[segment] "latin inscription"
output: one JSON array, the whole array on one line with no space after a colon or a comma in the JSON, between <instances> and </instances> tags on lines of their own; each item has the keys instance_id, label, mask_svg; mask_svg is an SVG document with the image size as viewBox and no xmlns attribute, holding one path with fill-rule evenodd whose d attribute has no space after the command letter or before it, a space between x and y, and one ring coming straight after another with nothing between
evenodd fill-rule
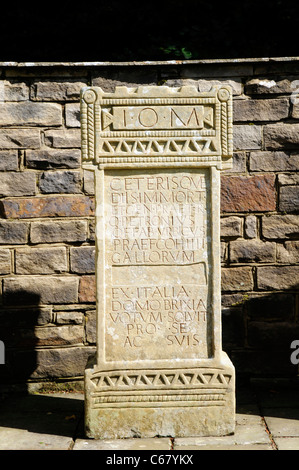
<instances>
[{"instance_id":1,"label":"latin inscription","mask_svg":"<svg viewBox=\"0 0 299 470\"><path fill-rule=\"evenodd\" d=\"M116 343L122 347L122 357L117 359L129 360L150 358L157 359L173 358L177 351L182 358L208 357L207 335L208 313L208 230L207 199L206 195L208 180L206 170L197 170L192 173L174 170L170 172L165 170L144 172L136 170L119 172L115 171L106 172L105 180L106 194L105 214L106 228L105 248L107 267L106 277L109 281L106 290L106 360L117 360L114 354L119 355L119 348L112 347Z\"/></svg>"},{"instance_id":2,"label":"latin inscription","mask_svg":"<svg viewBox=\"0 0 299 470\"><path fill-rule=\"evenodd\" d=\"M133 130L138 129L147 130L174 129L195 129L212 128L214 124L214 109L210 106L182 106L125 106L127 107L117 106L113 107L112 110L102 109L102 130L106 130L112 123L113 130Z\"/></svg>"}]
</instances>

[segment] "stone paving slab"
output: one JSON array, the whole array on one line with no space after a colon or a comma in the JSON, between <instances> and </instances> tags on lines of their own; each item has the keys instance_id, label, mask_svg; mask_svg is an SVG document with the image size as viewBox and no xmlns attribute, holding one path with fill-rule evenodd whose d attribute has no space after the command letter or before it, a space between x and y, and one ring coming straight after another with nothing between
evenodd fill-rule
<instances>
[{"instance_id":1,"label":"stone paving slab","mask_svg":"<svg viewBox=\"0 0 299 470\"><path fill-rule=\"evenodd\" d=\"M299 438L297 437L283 437L281 438L276 438L275 441L278 450L299 450Z\"/></svg>"},{"instance_id":2,"label":"stone paving slab","mask_svg":"<svg viewBox=\"0 0 299 470\"><path fill-rule=\"evenodd\" d=\"M124 439L108 440L76 439L73 450L171 450L172 443L170 438L149 438L143 439L137 438L139 439Z\"/></svg>"}]
</instances>

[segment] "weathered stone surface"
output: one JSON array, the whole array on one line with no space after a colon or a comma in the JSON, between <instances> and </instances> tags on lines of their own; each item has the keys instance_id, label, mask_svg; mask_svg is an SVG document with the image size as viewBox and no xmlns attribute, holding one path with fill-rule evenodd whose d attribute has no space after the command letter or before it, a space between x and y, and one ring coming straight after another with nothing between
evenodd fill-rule
<instances>
[{"instance_id":1,"label":"weathered stone surface","mask_svg":"<svg viewBox=\"0 0 299 470\"><path fill-rule=\"evenodd\" d=\"M294 104L293 103L292 114L292 118L297 119L299 119L299 101L298 96L297 98Z\"/></svg>"},{"instance_id":2,"label":"weathered stone surface","mask_svg":"<svg viewBox=\"0 0 299 470\"><path fill-rule=\"evenodd\" d=\"M79 168L81 159L81 153L79 149L62 149L58 150L48 149L42 149L38 150L27 150L25 156L26 154L26 164L28 168L35 168L41 170L60 168Z\"/></svg>"},{"instance_id":3,"label":"weathered stone surface","mask_svg":"<svg viewBox=\"0 0 299 470\"><path fill-rule=\"evenodd\" d=\"M280 187L279 194L279 210L287 212L297 212L299 209L299 185L295 185L297 186L284 186Z\"/></svg>"},{"instance_id":4,"label":"weathered stone surface","mask_svg":"<svg viewBox=\"0 0 299 470\"><path fill-rule=\"evenodd\" d=\"M234 100L234 121L237 122L248 121L246 122L265 121L278 121L288 117L289 113L289 99L283 98L278 99L260 100L249 99L247 100Z\"/></svg>"},{"instance_id":5,"label":"weathered stone surface","mask_svg":"<svg viewBox=\"0 0 299 470\"><path fill-rule=\"evenodd\" d=\"M31 172L9 172L5 173L0 173L0 196L19 196L34 195L36 191L36 177L35 173Z\"/></svg>"},{"instance_id":6,"label":"weathered stone surface","mask_svg":"<svg viewBox=\"0 0 299 470\"><path fill-rule=\"evenodd\" d=\"M5 80L0 82L0 97L1 101L27 101L29 98L29 87L23 82L10 82Z\"/></svg>"},{"instance_id":7,"label":"weathered stone surface","mask_svg":"<svg viewBox=\"0 0 299 470\"><path fill-rule=\"evenodd\" d=\"M53 196L49 197L42 197L18 199L5 199L0 202L0 211L5 218L23 218L46 217L77 217L92 216L94 213L94 203L91 198L83 196Z\"/></svg>"},{"instance_id":8,"label":"weathered stone surface","mask_svg":"<svg viewBox=\"0 0 299 470\"><path fill-rule=\"evenodd\" d=\"M27 243L28 238L29 228L27 223L19 222L2 221L0 223L0 243L5 244L23 244Z\"/></svg>"},{"instance_id":9,"label":"weathered stone surface","mask_svg":"<svg viewBox=\"0 0 299 470\"><path fill-rule=\"evenodd\" d=\"M248 291L252 290L254 285L253 283L252 268L250 267L238 267L236 268L222 268L221 273L221 283L223 291Z\"/></svg>"},{"instance_id":10,"label":"weathered stone surface","mask_svg":"<svg viewBox=\"0 0 299 470\"><path fill-rule=\"evenodd\" d=\"M284 263L289 264L298 263L299 261L299 241L295 240L293 241L287 241L283 244L277 244L277 261L280 263Z\"/></svg>"},{"instance_id":11,"label":"weathered stone surface","mask_svg":"<svg viewBox=\"0 0 299 470\"><path fill-rule=\"evenodd\" d=\"M66 171L54 171L52 172L48 171L43 173L40 178L39 185L41 192L50 194L51 193L80 193L82 189L82 177L79 171Z\"/></svg>"},{"instance_id":12,"label":"weathered stone surface","mask_svg":"<svg viewBox=\"0 0 299 470\"><path fill-rule=\"evenodd\" d=\"M290 124L290 123L271 124L264 126L264 144L266 149L278 149L282 148L289 149L299 149L299 124L295 123Z\"/></svg>"},{"instance_id":13,"label":"weathered stone surface","mask_svg":"<svg viewBox=\"0 0 299 470\"><path fill-rule=\"evenodd\" d=\"M262 217L262 233L265 238L270 239L278 239L291 238L296 236L299 232L299 215L273 215L271 216L266 216Z\"/></svg>"},{"instance_id":14,"label":"weathered stone surface","mask_svg":"<svg viewBox=\"0 0 299 470\"><path fill-rule=\"evenodd\" d=\"M229 217L221 218L221 237L237 237L241 236L242 232L242 218L235 216L231 216Z\"/></svg>"},{"instance_id":15,"label":"weathered stone surface","mask_svg":"<svg viewBox=\"0 0 299 470\"><path fill-rule=\"evenodd\" d=\"M82 242L86 240L87 236L87 225L86 221L74 220L69 221L44 221L32 222L31 226L30 239L32 243L44 243L67 242Z\"/></svg>"},{"instance_id":16,"label":"weathered stone surface","mask_svg":"<svg viewBox=\"0 0 299 470\"><path fill-rule=\"evenodd\" d=\"M72 272L79 273L95 273L95 247L85 246L80 247L75 247L70 249L70 268Z\"/></svg>"},{"instance_id":17,"label":"weathered stone surface","mask_svg":"<svg viewBox=\"0 0 299 470\"><path fill-rule=\"evenodd\" d=\"M80 277L79 292L79 301L82 303L91 303L96 301L96 283L95 276L93 275L86 275Z\"/></svg>"},{"instance_id":18,"label":"weathered stone surface","mask_svg":"<svg viewBox=\"0 0 299 470\"><path fill-rule=\"evenodd\" d=\"M77 103L72 103L70 104L66 104L65 108L65 112L66 126L69 127L80 127L80 105Z\"/></svg>"},{"instance_id":19,"label":"weathered stone surface","mask_svg":"<svg viewBox=\"0 0 299 470\"><path fill-rule=\"evenodd\" d=\"M274 262L275 260L276 248L275 243L268 242L264 242L259 240L238 240L230 242L230 258L231 262L235 263L254 262Z\"/></svg>"},{"instance_id":20,"label":"weathered stone surface","mask_svg":"<svg viewBox=\"0 0 299 470\"><path fill-rule=\"evenodd\" d=\"M252 216L247 216L245 219L244 228L246 237L251 239L257 237L257 220L256 216Z\"/></svg>"},{"instance_id":21,"label":"weathered stone surface","mask_svg":"<svg viewBox=\"0 0 299 470\"><path fill-rule=\"evenodd\" d=\"M33 97L38 101L63 101L78 100L80 95L80 89L87 85L83 82L69 81L54 82L56 81L41 81L33 84Z\"/></svg>"},{"instance_id":22,"label":"weathered stone surface","mask_svg":"<svg viewBox=\"0 0 299 470\"><path fill-rule=\"evenodd\" d=\"M0 249L0 273L3 274L10 274L11 272L12 267L11 262L11 251L8 249Z\"/></svg>"},{"instance_id":23,"label":"weathered stone surface","mask_svg":"<svg viewBox=\"0 0 299 470\"><path fill-rule=\"evenodd\" d=\"M295 173L291 174L279 174L278 176L278 180L279 186L290 186L299 184L299 173Z\"/></svg>"},{"instance_id":24,"label":"weathered stone surface","mask_svg":"<svg viewBox=\"0 0 299 470\"><path fill-rule=\"evenodd\" d=\"M259 152L250 152L250 170L253 171L297 171L299 168L299 154L294 153L289 154L281 151L274 152L268 151L263 151Z\"/></svg>"},{"instance_id":25,"label":"weathered stone surface","mask_svg":"<svg viewBox=\"0 0 299 470\"><path fill-rule=\"evenodd\" d=\"M82 312L78 311L57 311L55 315L55 323L59 325L62 324L83 324L83 320L84 316Z\"/></svg>"},{"instance_id":26,"label":"weathered stone surface","mask_svg":"<svg viewBox=\"0 0 299 470\"><path fill-rule=\"evenodd\" d=\"M18 168L18 154L16 150L2 150L4 151L0 151L0 171L10 171L17 170Z\"/></svg>"},{"instance_id":27,"label":"weathered stone surface","mask_svg":"<svg viewBox=\"0 0 299 470\"><path fill-rule=\"evenodd\" d=\"M62 247L52 248L20 248L16 250L15 256L16 274L50 274L63 272L67 271L67 257L66 248Z\"/></svg>"},{"instance_id":28,"label":"weathered stone surface","mask_svg":"<svg viewBox=\"0 0 299 470\"><path fill-rule=\"evenodd\" d=\"M36 129L6 129L2 128L4 129L0 129L0 149L13 149L30 148L35 149L40 148L40 131Z\"/></svg>"},{"instance_id":29,"label":"weathered stone surface","mask_svg":"<svg viewBox=\"0 0 299 470\"><path fill-rule=\"evenodd\" d=\"M262 130L261 126L257 125L247 125L234 125L234 150L242 150L261 149L262 145Z\"/></svg>"},{"instance_id":30,"label":"weathered stone surface","mask_svg":"<svg viewBox=\"0 0 299 470\"><path fill-rule=\"evenodd\" d=\"M62 110L61 105L50 103L45 104L43 103L35 103L28 101L24 102L10 103L0 103L0 125L4 126L8 125L23 126L58 126L62 124Z\"/></svg>"},{"instance_id":31,"label":"weathered stone surface","mask_svg":"<svg viewBox=\"0 0 299 470\"><path fill-rule=\"evenodd\" d=\"M5 278L3 282L4 284L3 291L5 304L9 305L24 304L32 303L34 299L36 304L50 304L75 303L78 299L78 278L71 276L47 276L47 283L42 277L36 276L17 276L13 278Z\"/></svg>"},{"instance_id":32,"label":"weathered stone surface","mask_svg":"<svg viewBox=\"0 0 299 470\"><path fill-rule=\"evenodd\" d=\"M269 266L265 267L257 267L257 285L259 289L264 290L278 290L293 289L298 290L298 286L299 266Z\"/></svg>"},{"instance_id":33,"label":"weathered stone surface","mask_svg":"<svg viewBox=\"0 0 299 470\"><path fill-rule=\"evenodd\" d=\"M258 175L250 177L240 176L224 176L221 180L221 208L223 212L242 212L265 211L272 211L276 209L275 175Z\"/></svg>"},{"instance_id":34,"label":"weathered stone surface","mask_svg":"<svg viewBox=\"0 0 299 470\"><path fill-rule=\"evenodd\" d=\"M96 310L91 310L86 312L85 323L86 338L87 342L91 344L95 344L97 340L96 321Z\"/></svg>"},{"instance_id":35,"label":"weathered stone surface","mask_svg":"<svg viewBox=\"0 0 299 470\"><path fill-rule=\"evenodd\" d=\"M80 129L66 129L68 130L62 129L64 130L51 130L45 131L45 142L48 146L56 148L81 148ZM1 134L0 137L1 139Z\"/></svg>"},{"instance_id":36,"label":"weathered stone surface","mask_svg":"<svg viewBox=\"0 0 299 470\"><path fill-rule=\"evenodd\" d=\"M274 78L253 78L246 82L245 87L245 92L249 94L263 94L267 95L276 94L282 94L293 93L296 88L297 88L295 82L298 77L294 77L294 79L290 78L272 79Z\"/></svg>"}]
</instances>

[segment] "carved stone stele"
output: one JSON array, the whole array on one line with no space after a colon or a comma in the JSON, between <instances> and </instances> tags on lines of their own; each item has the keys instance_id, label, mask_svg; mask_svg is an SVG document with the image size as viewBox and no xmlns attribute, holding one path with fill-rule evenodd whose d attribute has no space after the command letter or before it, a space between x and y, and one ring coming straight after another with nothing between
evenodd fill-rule
<instances>
[{"instance_id":1,"label":"carved stone stele","mask_svg":"<svg viewBox=\"0 0 299 470\"><path fill-rule=\"evenodd\" d=\"M220 170L232 166L232 100L230 87L216 87L203 94L194 87L169 88L161 87L116 88L114 93L106 93L95 87L84 88L81 93L82 158L84 168L95 172L96 227L97 352L87 365L85 375L85 428L87 436L95 438L118 438L164 436L217 436L233 433L235 424L235 372L231 361L222 349L221 336L220 239Z\"/></svg>"}]
</instances>

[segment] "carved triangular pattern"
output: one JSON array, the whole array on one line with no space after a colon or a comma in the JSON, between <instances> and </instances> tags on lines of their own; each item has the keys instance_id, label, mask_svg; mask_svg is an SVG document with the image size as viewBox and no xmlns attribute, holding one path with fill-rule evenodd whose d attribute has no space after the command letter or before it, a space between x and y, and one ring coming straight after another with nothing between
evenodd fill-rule
<instances>
[{"instance_id":1,"label":"carved triangular pattern","mask_svg":"<svg viewBox=\"0 0 299 470\"><path fill-rule=\"evenodd\" d=\"M121 141L113 140L107 140L103 141L102 149L102 153L110 154L125 153L142 153L146 154L153 153L167 153L206 152L210 150L215 153L216 149L212 139L208 138L186 138L188 139L176 140L172 139L165 141L158 140L142 141L120 140Z\"/></svg>"}]
</instances>

